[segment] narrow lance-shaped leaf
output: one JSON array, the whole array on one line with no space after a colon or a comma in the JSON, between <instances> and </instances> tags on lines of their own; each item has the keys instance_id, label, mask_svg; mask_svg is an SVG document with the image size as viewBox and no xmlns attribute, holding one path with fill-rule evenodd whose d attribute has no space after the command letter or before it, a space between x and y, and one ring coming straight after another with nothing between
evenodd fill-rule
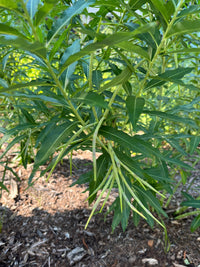
<instances>
[{"instance_id":1,"label":"narrow lance-shaped leaf","mask_svg":"<svg viewBox=\"0 0 200 267\"><path fill-rule=\"evenodd\" d=\"M11 35L17 36L27 39L26 36L25 36L22 34L16 29L8 25L1 23L0 24L0 34Z\"/></svg>"},{"instance_id":2,"label":"narrow lance-shaped leaf","mask_svg":"<svg viewBox=\"0 0 200 267\"><path fill-rule=\"evenodd\" d=\"M117 44L121 42L126 41L135 36L139 34L139 33L148 32L151 28L155 26L155 23L149 23L149 24L139 27L133 31L129 32L123 32L115 33L103 39L102 41L98 42L88 45L85 47L79 52L69 57L69 58L64 65L60 71L61 74L69 65L83 57L95 51L95 50L103 48L107 46L114 46Z\"/></svg>"},{"instance_id":3,"label":"narrow lance-shaped leaf","mask_svg":"<svg viewBox=\"0 0 200 267\"><path fill-rule=\"evenodd\" d=\"M89 93L84 93L79 97L71 99L74 101L82 102L91 106L91 107L94 106L98 106L104 108L108 108L108 104L104 101L104 97L103 96L98 94L99 93L91 92L87 92Z\"/></svg>"},{"instance_id":4,"label":"narrow lance-shaped leaf","mask_svg":"<svg viewBox=\"0 0 200 267\"><path fill-rule=\"evenodd\" d=\"M165 5L165 2L162 0L151 0L151 1L156 9L159 10L159 11L162 15L166 22L168 23L169 17L170 19L170 14L168 14L168 11Z\"/></svg>"},{"instance_id":5,"label":"narrow lance-shaped leaf","mask_svg":"<svg viewBox=\"0 0 200 267\"><path fill-rule=\"evenodd\" d=\"M65 10L61 16L55 23L50 31L48 35L48 39L47 46L51 43L54 38L64 26L68 25L72 17L79 14L87 7L95 2L95 0L79 0L73 4L73 6L68 7L67 10Z\"/></svg>"},{"instance_id":6,"label":"narrow lance-shaped leaf","mask_svg":"<svg viewBox=\"0 0 200 267\"><path fill-rule=\"evenodd\" d=\"M150 58L148 52L144 49L143 48L128 41L123 41L125 42L122 42L116 45L116 47L120 48L126 51L137 54L142 57L147 59L148 61Z\"/></svg>"},{"instance_id":7,"label":"narrow lance-shaped leaf","mask_svg":"<svg viewBox=\"0 0 200 267\"><path fill-rule=\"evenodd\" d=\"M189 153L192 154L193 154L195 150L200 143L200 136L192 136L190 139L190 149Z\"/></svg>"},{"instance_id":8,"label":"narrow lance-shaped leaf","mask_svg":"<svg viewBox=\"0 0 200 267\"><path fill-rule=\"evenodd\" d=\"M170 37L174 35L180 35L187 34L195 32L199 32L200 30L200 19L195 19L197 20L186 20L179 22L175 23L167 34L167 37Z\"/></svg>"},{"instance_id":9,"label":"narrow lance-shaped leaf","mask_svg":"<svg viewBox=\"0 0 200 267\"><path fill-rule=\"evenodd\" d=\"M130 77L132 73L132 72L129 67L126 67L120 74L115 77L109 82L104 85L100 88L100 92L102 92L107 89L116 86L120 85L126 82Z\"/></svg>"},{"instance_id":10,"label":"narrow lance-shaped leaf","mask_svg":"<svg viewBox=\"0 0 200 267\"><path fill-rule=\"evenodd\" d=\"M171 120L175 122L182 123L187 125L187 124L195 128L197 128L198 127L195 122L194 120L193 122L193 120L189 118L185 118L177 116L176 115L165 112L157 111L143 110L143 113L148 114L153 116L157 116L162 118L165 119Z\"/></svg>"},{"instance_id":11,"label":"narrow lance-shaped leaf","mask_svg":"<svg viewBox=\"0 0 200 267\"><path fill-rule=\"evenodd\" d=\"M193 232L196 230L198 230L196 229L200 227L200 214L197 215L199 216L196 216L193 220L191 224L191 229L190 227L192 233Z\"/></svg>"},{"instance_id":12,"label":"narrow lance-shaped leaf","mask_svg":"<svg viewBox=\"0 0 200 267\"><path fill-rule=\"evenodd\" d=\"M38 26L42 19L44 19L53 8L58 1L56 0L47 0L43 3L45 4L40 8L39 9L35 14L35 25Z\"/></svg>"},{"instance_id":13,"label":"narrow lance-shaped leaf","mask_svg":"<svg viewBox=\"0 0 200 267\"><path fill-rule=\"evenodd\" d=\"M80 42L79 40L75 40L71 46L66 49L61 59L60 66L62 66L69 57L70 56L75 53L79 51L80 51ZM77 62L75 62L72 64L62 73L61 78L62 79L64 80L64 87L66 90L67 85L72 74L73 74L76 67Z\"/></svg>"},{"instance_id":14,"label":"narrow lance-shaped leaf","mask_svg":"<svg viewBox=\"0 0 200 267\"><path fill-rule=\"evenodd\" d=\"M45 163L51 155L55 152L59 145L71 135L73 130L74 130L77 125L77 122L66 122L62 124L57 126L50 132L46 135L46 137L41 144L41 146L36 156L34 165L33 170L29 178L29 184L30 184L35 173L39 166Z\"/></svg>"},{"instance_id":15,"label":"narrow lance-shaped leaf","mask_svg":"<svg viewBox=\"0 0 200 267\"><path fill-rule=\"evenodd\" d=\"M40 0L28 0L26 7L28 11L31 18L32 20L34 16L37 11L38 7L40 3Z\"/></svg>"},{"instance_id":16,"label":"narrow lance-shaped leaf","mask_svg":"<svg viewBox=\"0 0 200 267\"><path fill-rule=\"evenodd\" d=\"M34 54L42 58L46 58L46 49L41 43L37 42L32 43L27 41L26 39L16 36L10 35L6 35L4 36L0 36L0 42L1 44L6 45L12 46L17 49L26 50L24 51L29 51Z\"/></svg>"},{"instance_id":17,"label":"narrow lance-shaped leaf","mask_svg":"<svg viewBox=\"0 0 200 267\"><path fill-rule=\"evenodd\" d=\"M141 113L142 113L145 102L144 98L133 96L128 96L126 100L126 105L130 121L132 124L134 131L136 128L136 124L138 120Z\"/></svg>"},{"instance_id":18,"label":"narrow lance-shaped leaf","mask_svg":"<svg viewBox=\"0 0 200 267\"><path fill-rule=\"evenodd\" d=\"M23 88L33 87L38 86L54 86L52 85L51 84L46 82L47 81L37 80L33 81L35 80L32 81L27 83L21 83L10 86L7 88L0 88L0 93L6 92L12 90L17 90Z\"/></svg>"},{"instance_id":19,"label":"narrow lance-shaped leaf","mask_svg":"<svg viewBox=\"0 0 200 267\"><path fill-rule=\"evenodd\" d=\"M200 208L200 200L192 199L194 200L191 200L185 201L181 203L181 206L186 206L196 208Z\"/></svg>"},{"instance_id":20,"label":"narrow lance-shaped leaf","mask_svg":"<svg viewBox=\"0 0 200 267\"><path fill-rule=\"evenodd\" d=\"M165 72L154 77L152 77L153 79L148 82L145 88L145 90L155 87L160 86L164 84L169 81L172 81L176 79L180 79L184 77L184 75L188 74L189 73L194 69L192 68L183 68L182 67L172 70L168 70Z\"/></svg>"}]
</instances>

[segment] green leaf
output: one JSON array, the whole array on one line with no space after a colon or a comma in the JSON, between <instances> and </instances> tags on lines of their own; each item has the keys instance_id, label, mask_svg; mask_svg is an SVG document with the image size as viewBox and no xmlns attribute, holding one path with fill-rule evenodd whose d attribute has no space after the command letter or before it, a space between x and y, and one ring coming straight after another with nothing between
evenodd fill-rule
<instances>
[{"instance_id":1,"label":"green leaf","mask_svg":"<svg viewBox=\"0 0 200 267\"><path fill-rule=\"evenodd\" d=\"M83 93L81 96L76 98L72 98L73 101L83 102L83 103L87 104L92 107L92 106L96 106L104 108L108 108L108 104L104 101L104 97L103 96L98 94L98 93L93 92L89 92L87 93Z\"/></svg>"},{"instance_id":2,"label":"green leaf","mask_svg":"<svg viewBox=\"0 0 200 267\"><path fill-rule=\"evenodd\" d=\"M56 0L45 0L44 4L35 14L35 25L38 26L42 19L44 19L53 8L58 1Z\"/></svg>"},{"instance_id":3,"label":"green leaf","mask_svg":"<svg viewBox=\"0 0 200 267\"><path fill-rule=\"evenodd\" d=\"M78 0L71 6L66 9L60 17L60 18L56 20L56 21L53 25L48 35L48 41L46 46L48 47L49 45L57 34L58 34L63 27L68 25L73 16L80 14L84 9L95 2L95 0Z\"/></svg>"},{"instance_id":4,"label":"green leaf","mask_svg":"<svg viewBox=\"0 0 200 267\"><path fill-rule=\"evenodd\" d=\"M191 224L191 232L195 232L193 231L197 230L198 227L200 227L200 214L194 218Z\"/></svg>"},{"instance_id":5,"label":"green leaf","mask_svg":"<svg viewBox=\"0 0 200 267\"><path fill-rule=\"evenodd\" d=\"M22 34L16 29L8 25L1 23L0 24L0 34L11 35L22 37L22 38L27 39L26 36L25 36Z\"/></svg>"},{"instance_id":6,"label":"green leaf","mask_svg":"<svg viewBox=\"0 0 200 267\"><path fill-rule=\"evenodd\" d=\"M12 0L7 1L9 0L0 0L0 7L12 10L19 12L18 6L19 4L18 2L20 1Z\"/></svg>"},{"instance_id":7,"label":"green leaf","mask_svg":"<svg viewBox=\"0 0 200 267\"><path fill-rule=\"evenodd\" d=\"M161 206L158 200L151 192L152 191L146 190L145 190L142 188L136 185L133 185L133 187L134 187L136 191L140 192L140 193L143 197L150 205L151 206L159 213L157 214L161 214L165 216L165 217L169 217L167 215L161 207Z\"/></svg>"},{"instance_id":8,"label":"green leaf","mask_svg":"<svg viewBox=\"0 0 200 267\"><path fill-rule=\"evenodd\" d=\"M94 87L98 90L100 89L100 86L103 79L102 74L102 72L100 70L96 70L92 72L92 82Z\"/></svg>"},{"instance_id":9,"label":"green leaf","mask_svg":"<svg viewBox=\"0 0 200 267\"><path fill-rule=\"evenodd\" d=\"M61 144L64 141L71 135L73 130L74 130L77 125L77 122L66 122L53 128L52 131L48 132L45 138L41 144L41 146L36 155L33 170L29 178L29 184L30 184L35 173L35 172L38 168L40 166L45 163L48 159L56 150Z\"/></svg>"},{"instance_id":10,"label":"green leaf","mask_svg":"<svg viewBox=\"0 0 200 267\"><path fill-rule=\"evenodd\" d=\"M193 154L197 147L200 143L200 136L192 136L190 139L190 146L189 150L190 148L189 153L192 154Z\"/></svg>"},{"instance_id":11,"label":"green leaf","mask_svg":"<svg viewBox=\"0 0 200 267\"><path fill-rule=\"evenodd\" d=\"M7 88L0 88L0 93L5 92L12 90L16 90L24 88L32 87L43 86L51 86L51 84L45 81L41 80L33 80L33 81L26 83L21 83L10 86ZM28 95L27 96L28 98Z\"/></svg>"},{"instance_id":12,"label":"green leaf","mask_svg":"<svg viewBox=\"0 0 200 267\"><path fill-rule=\"evenodd\" d=\"M144 104L145 106L145 102L144 98L133 96L128 96L126 100L126 105L130 121L132 124L134 130L136 129L136 125L139 118L143 110Z\"/></svg>"},{"instance_id":13,"label":"green leaf","mask_svg":"<svg viewBox=\"0 0 200 267\"><path fill-rule=\"evenodd\" d=\"M156 116L160 117L164 119L171 120L175 122L181 123L192 126L192 127L196 128L198 127L195 122L195 121L192 120L192 119L180 117L173 114L172 114L165 112L157 111L143 110L144 115L145 114L149 114L151 116Z\"/></svg>"},{"instance_id":14,"label":"green leaf","mask_svg":"<svg viewBox=\"0 0 200 267\"><path fill-rule=\"evenodd\" d=\"M182 206L186 206L196 208L200 208L200 200L198 200L194 199L194 200L183 201L180 205Z\"/></svg>"},{"instance_id":15,"label":"green leaf","mask_svg":"<svg viewBox=\"0 0 200 267\"><path fill-rule=\"evenodd\" d=\"M125 41L126 41L140 33L146 32L150 30L151 28L155 26L155 23L149 23L149 24L139 27L133 31L131 32L123 32L115 33L103 39L102 41L91 44L90 44L85 47L79 52L69 57L65 64L60 71L61 74L69 65L83 57L93 52L98 49L101 49L107 46L114 46L119 43Z\"/></svg>"},{"instance_id":16,"label":"green leaf","mask_svg":"<svg viewBox=\"0 0 200 267\"><path fill-rule=\"evenodd\" d=\"M62 68L62 66L71 55L79 51L80 51L80 42L79 40L75 40L71 46L66 49L61 59L60 65ZM75 62L69 66L61 75L61 80L63 77L64 83L64 88L66 89L67 86L70 78L74 72L74 71L76 67L77 62Z\"/></svg>"},{"instance_id":17,"label":"green leaf","mask_svg":"<svg viewBox=\"0 0 200 267\"><path fill-rule=\"evenodd\" d=\"M197 19L193 20L184 20L180 22L175 23L171 28L167 34L167 37L170 37L176 35L182 35L200 31L200 19Z\"/></svg>"},{"instance_id":18,"label":"green leaf","mask_svg":"<svg viewBox=\"0 0 200 267\"><path fill-rule=\"evenodd\" d=\"M33 19L35 14L37 11L38 7L40 3L40 0L28 0L26 7L29 13L29 15L31 18L32 19Z\"/></svg>"},{"instance_id":19,"label":"green leaf","mask_svg":"<svg viewBox=\"0 0 200 267\"><path fill-rule=\"evenodd\" d=\"M7 35L3 36L0 36L0 43L4 45L12 46L16 49L20 49L23 50L28 51L42 58L46 58L46 49L41 43L37 42L32 43L27 41L27 40L21 37L16 36L12 35Z\"/></svg>"},{"instance_id":20,"label":"green leaf","mask_svg":"<svg viewBox=\"0 0 200 267\"><path fill-rule=\"evenodd\" d=\"M0 155L0 159L4 157L5 154L6 156L6 154L15 144L19 144L21 140L22 140L27 136L25 135L19 135L21 136L16 136L7 146L4 152Z\"/></svg>"},{"instance_id":21,"label":"green leaf","mask_svg":"<svg viewBox=\"0 0 200 267\"><path fill-rule=\"evenodd\" d=\"M151 0L152 3L157 10L159 10L159 11L162 15L166 22L167 24L170 17L170 14L168 13L168 9L167 9L164 1L162 0Z\"/></svg>"},{"instance_id":22,"label":"green leaf","mask_svg":"<svg viewBox=\"0 0 200 267\"><path fill-rule=\"evenodd\" d=\"M7 191L8 193L9 191L5 185L1 182L0 183L0 188Z\"/></svg>"},{"instance_id":23,"label":"green leaf","mask_svg":"<svg viewBox=\"0 0 200 267\"><path fill-rule=\"evenodd\" d=\"M108 126L102 126L99 131L99 133L109 140L116 142L126 149L130 149L129 150L134 152L141 153L146 156L151 158L153 154L157 159L173 163L173 164L181 166L188 169L192 169L192 167L182 162L175 158L171 158L163 155L160 151L151 145L151 144L144 141L138 136L134 136L132 137L125 133Z\"/></svg>"},{"instance_id":24,"label":"green leaf","mask_svg":"<svg viewBox=\"0 0 200 267\"><path fill-rule=\"evenodd\" d=\"M115 45L117 47L129 52L137 54L142 57L148 59L146 60L150 60L150 58L148 52L144 49L143 48L128 41L125 41Z\"/></svg>"},{"instance_id":25,"label":"green leaf","mask_svg":"<svg viewBox=\"0 0 200 267\"><path fill-rule=\"evenodd\" d=\"M187 156L187 154L184 150L179 144L179 140L178 142L174 137L174 139L172 138L170 139L165 137L165 139L169 144L183 155Z\"/></svg>"},{"instance_id":26,"label":"green leaf","mask_svg":"<svg viewBox=\"0 0 200 267\"><path fill-rule=\"evenodd\" d=\"M165 72L156 76L152 77L153 79L148 82L145 88L145 90L155 87L161 86L167 82L173 82L174 80L183 78L184 76L185 75L191 72L194 68L185 68L179 67L179 68L172 70L168 70Z\"/></svg>"},{"instance_id":27,"label":"green leaf","mask_svg":"<svg viewBox=\"0 0 200 267\"><path fill-rule=\"evenodd\" d=\"M109 82L104 85L100 88L100 91L103 92L104 90L112 88L112 87L120 85L124 83L129 79L132 74L132 72L129 67L127 67L123 70L122 70L120 74L115 77Z\"/></svg>"},{"instance_id":28,"label":"green leaf","mask_svg":"<svg viewBox=\"0 0 200 267\"><path fill-rule=\"evenodd\" d=\"M93 170L92 173L90 174L89 193L91 195L101 183L103 179L106 174L108 167L108 166L110 159L107 153L104 153L98 158L96 162L97 166L96 182L95 180L94 182L93 175ZM93 195L89 198L89 204L91 204L96 197L97 193Z\"/></svg>"}]
</instances>

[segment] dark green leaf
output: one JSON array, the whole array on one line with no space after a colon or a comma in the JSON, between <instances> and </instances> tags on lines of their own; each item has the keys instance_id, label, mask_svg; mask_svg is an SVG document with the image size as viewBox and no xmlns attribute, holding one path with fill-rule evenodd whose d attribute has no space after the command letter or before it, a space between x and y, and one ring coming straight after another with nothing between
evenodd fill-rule
<instances>
[{"instance_id":1,"label":"dark green leaf","mask_svg":"<svg viewBox=\"0 0 200 267\"><path fill-rule=\"evenodd\" d=\"M145 102L144 98L133 96L128 96L126 100L126 105L129 117L129 119L132 124L134 130L136 129L136 125L140 115L142 113Z\"/></svg>"},{"instance_id":2,"label":"dark green leaf","mask_svg":"<svg viewBox=\"0 0 200 267\"><path fill-rule=\"evenodd\" d=\"M35 23L37 27L43 18L44 19L53 8L58 1L56 0L45 0L45 2L43 6L39 9L35 15Z\"/></svg>"},{"instance_id":3,"label":"dark green leaf","mask_svg":"<svg viewBox=\"0 0 200 267\"><path fill-rule=\"evenodd\" d=\"M196 230L198 230L196 229L200 227L200 214L196 216L193 220L191 224L191 232L194 232Z\"/></svg>"},{"instance_id":4,"label":"dark green leaf","mask_svg":"<svg viewBox=\"0 0 200 267\"><path fill-rule=\"evenodd\" d=\"M181 204L181 206L186 206L196 208L200 208L200 200L198 200L194 199L194 200L183 201Z\"/></svg>"},{"instance_id":5,"label":"dark green leaf","mask_svg":"<svg viewBox=\"0 0 200 267\"><path fill-rule=\"evenodd\" d=\"M26 39L17 36L11 35L7 35L5 36L0 36L0 42L1 44L9 46L13 46L14 48L23 50L28 51L42 58L46 58L46 49L41 43L37 42L32 43L27 41Z\"/></svg>"},{"instance_id":6,"label":"dark green leaf","mask_svg":"<svg viewBox=\"0 0 200 267\"><path fill-rule=\"evenodd\" d=\"M82 102L86 104L87 104L92 107L92 106L96 106L104 108L108 108L108 104L104 101L104 97L103 96L98 94L98 93L93 92L89 92L87 93L83 93L80 97L71 99L74 101Z\"/></svg>"}]
</instances>

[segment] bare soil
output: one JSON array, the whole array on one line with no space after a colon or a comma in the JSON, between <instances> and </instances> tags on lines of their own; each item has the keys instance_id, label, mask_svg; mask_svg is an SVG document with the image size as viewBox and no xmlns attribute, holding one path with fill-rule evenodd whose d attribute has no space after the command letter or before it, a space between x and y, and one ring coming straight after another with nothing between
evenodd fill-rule
<instances>
[{"instance_id":1,"label":"bare soil","mask_svg":"<svg viewBox=\"0 0 200 267\"><path fill-rule=\"evenodd\" d=\"M0 267L16 266L63 267L72 266L81 267L85 266L98 267L102 266L119 267L132 266L136 267L147 266L165 266L172 267L191 266L195 267L200 266L200 229L193 233L190 232L190 225L192 218L176 221L172 215L180 201L178 197L172 201L173 206L169 209L169 218L165 220L168 232L168 236L170 241L170 247L167 253L165 249L163 230L157 225L152 229L142 220L137 229L130 220L128 227L124 233L119 225L114 232L111 232L112 214L108 215L105 220L103 213L95 215L91 220L87 229L84 228L90 214L92 207L89 207L87 201L88 191L84 192L87 187L81 186L69 187L81 174L87 172L91 167L91 155L88 151L84 152L79 151L73 155L73 171L71 177L69 170L69 163L67 159L57 167L47 184L45 177L38 179L34 187L27 188L27 179L31 170L31 164L26 171L21 167L13 165L13 169L17 172L22 181L16 183L14 177L11 172L7 172L6 177L6 185L10 190L10 194L4 191L0 203L0 221L2 224L2 230L0 234ZM200 179L197 177L195 181L198 189ZM198 176L199 169L194 170L193 175ZM108 201L113 202L115 195L113 194ZM3 174L2 167L0 170L0 179Z\"/></svg>"}]
</instances>

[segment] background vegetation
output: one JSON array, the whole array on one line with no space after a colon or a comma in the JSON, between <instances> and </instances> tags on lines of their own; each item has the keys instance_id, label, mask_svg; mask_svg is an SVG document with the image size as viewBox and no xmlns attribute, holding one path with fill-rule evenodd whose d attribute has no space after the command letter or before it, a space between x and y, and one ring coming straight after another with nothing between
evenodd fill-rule
<instances>
[{"instance_id":1,"label":"background vegetation","mask_svg":"<svg viewBox=\"0 0 200 267\"><path fill-rule=\"evenodd\" d=\"M46 170L41 172L41 177L48 171L48 179L58 163L65 156L78 149L93 151L93 170L81 176L77 184L88 183L89 203L95 202L88 223L95 211L104 193L107 194L104 205L113 187L118 191L118 196L110 208L114 213L112 226L113 230L120 222L124 231L131 217L137 227L141 217L145 218L151 227L155 221L165 227L162 218L168 216L164 210L171 200L165 198L176 191L174 175L178 170L182 178L181 183L187 183L187 177L193 166L186 164L185 159L195 157L198 161L199 127L200 104L199 53L200 7L198 1L168 0L131 0L127 1L97 0L60 1L50 0L8 0L0 0L0 102L1 124L0 131L3 135L0 144L8 143L7 148L1 157L5 170L0 186L5 189L3 182L6 172L9 168L9 162L4 160L7 153L15 144L19 144L18 158L25 169L29 163L34 163L32 172L28 180L29 186L35 183L35 173L46 163ZM200 201L185 193L186 201L182 202L183 207L192 206L197 209L191 214L196 215L191 226L192 232L200 226ZM96 151L101 152L101 156L96 160Z\"/></svg>"}]
</instances>

